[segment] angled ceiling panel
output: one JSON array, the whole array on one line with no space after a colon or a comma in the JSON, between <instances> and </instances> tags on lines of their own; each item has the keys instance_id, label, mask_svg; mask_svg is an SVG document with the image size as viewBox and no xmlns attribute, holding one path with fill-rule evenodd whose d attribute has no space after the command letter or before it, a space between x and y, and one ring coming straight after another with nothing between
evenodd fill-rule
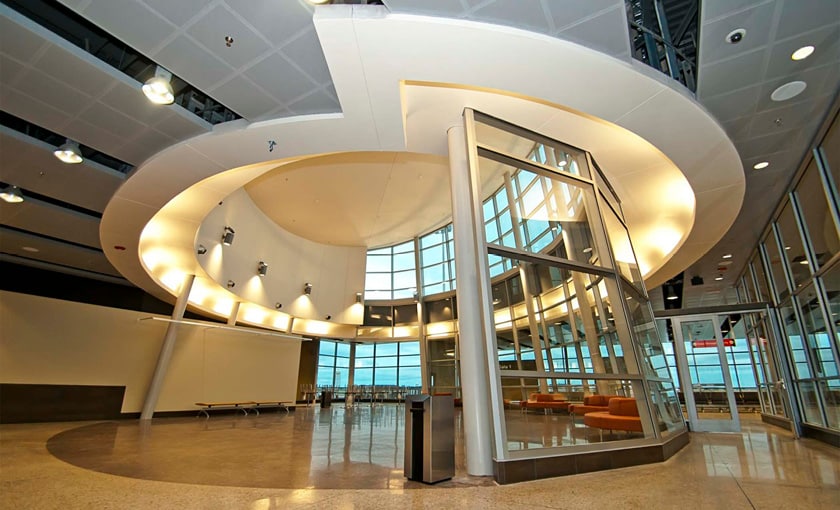
<instances>
[{"instance_id":1,"label":"angled ceiling panel","mask_svg":"<svg viewBox=\"0 0 840 510\"><path fill-rule=\"evenodd\" d=\"M0 228L0 252L33 260L106 275L122 277L109 262L101 251L72 245L48 239L33 235Z\"/></svg>"},{"instance_id":2,"label":"angled ceiling panel","mask_svg":"<svg viewBox=\"0 0 840 510\"><path fill-rule=\"evenodd\" d=\"M18 204L8 204L4 202L0 207L0 216L4 225L36 234L77 244L96 249L100 249L99 234L99 218L90 216L33 199L28 199ZM11 213L7 212L10 208L15 209Z\"/></svg>"}]
</instances>

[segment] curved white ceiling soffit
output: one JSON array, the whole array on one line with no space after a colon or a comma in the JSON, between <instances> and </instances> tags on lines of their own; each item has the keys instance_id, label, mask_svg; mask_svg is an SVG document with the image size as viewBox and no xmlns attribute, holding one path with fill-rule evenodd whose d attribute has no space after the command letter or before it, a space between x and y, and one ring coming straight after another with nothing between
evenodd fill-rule
<instances>
[{"instance_id":1,"label":"curved white ceiling soffit","mask_svg":"<svg viewBox=\"0 0 840 510\"><path fill-rule=\"evenodd\" d=\"M738 214L744 191L743 171L736 150L716 121L675 83L638 63L622 61L567 41L515 29L466 21L371 12L342 5L317 10L314 21L342 107L342 113L285 118L249 124L242 120L217 126L213 131L168 148L141 165L115 195L104 213L100 230L102 243L110 262L129 280L155 295L171 301L183 271L210 278L193 251L204 219L231 193L246 185L252 199L260 193L247 184L294 168L302 175L300 159L332 154L338 165L346 165L339 153L390 151L388 157L399 158L406 151L428 159L431 171L443 175L433 159L446 162L446 128L459 123L462 107L473 107L590 151L619 193L639 257L648 259L647 285L658 285L696 260L719 240ZM270 306L272 297L264 297L252 323L281 329L292 327ZM156 239L159 247L176 247L180 255L160 254L154 270L141 259L141 232L146 243ZM352 295L345 291L344 309L330 312L354 324L360 321ZM233 300L242 299L241 293L227 290L211 281L207 289ZM225 317L226 307L209 305L197 307ZM317 319L326 311L319 307L307 316L324 329ZM368 231L355 239L379 245ZM291 234L308 238L309 226ZM308 198L322 201L316 188ZM148 223L158 212L161 223ZM436 217L427 220L430 226L441 221ZM334 329L320 334L339 334Z\"/></svg>"}]
</instances>

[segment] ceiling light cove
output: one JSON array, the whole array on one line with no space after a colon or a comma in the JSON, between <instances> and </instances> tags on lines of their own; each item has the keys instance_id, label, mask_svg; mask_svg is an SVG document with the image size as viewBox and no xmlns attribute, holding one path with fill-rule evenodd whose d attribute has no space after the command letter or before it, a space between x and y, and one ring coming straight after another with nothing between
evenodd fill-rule
<instances>
[{"instance_id":1,"label":"ceiling light cove","mask_svg":"<svg viewBox=\"0 0 840 510\"><path fill-rule=\"evenodd\" d=\"M785 101L797 96L803 92L806 89L807 85L804 81L793 81L782 85L774 90L771 95L771 99L778 102Z\"/></svg>"}]
</instances>

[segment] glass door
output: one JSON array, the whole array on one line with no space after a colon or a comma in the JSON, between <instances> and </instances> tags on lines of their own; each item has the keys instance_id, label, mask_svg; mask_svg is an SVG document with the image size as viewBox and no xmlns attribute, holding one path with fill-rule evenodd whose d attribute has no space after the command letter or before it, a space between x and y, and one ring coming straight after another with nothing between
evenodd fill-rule
<instances>
[{"instance_id":1,"label":"glass door","mask_svg":"<svg viewBox=\"0 0 840 510\"><path fill-rule=\"evenodd\" d=\"M674 346L678 371L684 396L691 430L699 432L740 432L740 423L730 370L726 358L725 346L735 342L735 338L724 338L719 317L714 315L672 317L673 330L675 338Z\"/></svg>"}]
</instances>

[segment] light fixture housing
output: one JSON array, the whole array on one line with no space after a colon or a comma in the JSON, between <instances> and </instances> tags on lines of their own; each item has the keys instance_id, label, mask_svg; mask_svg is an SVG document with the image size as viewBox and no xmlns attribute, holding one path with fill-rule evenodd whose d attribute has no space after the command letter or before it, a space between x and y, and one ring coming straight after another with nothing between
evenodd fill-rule
<instances>
[{"instance_id":1,"label":"light fixture housing","mask_svg":"<svg viewBox=\"0 0 840 510\"><path fill-rule=\"evenodd\" d=\"M196 250L196 251L198 255L202 255L206 253L207 252L207 248L204 245L200 244L199 244Z\"/></svg>"},{"instance_id":2,"label":"light fixture housing","mask_svg":"<svg viewBox=\"0 0 840 510\"><path fill-rule=\"evenodd\" d=\"M228 280L227 282L227 286L228 288L232 288L236 285L234 281L232 280Z\"/></svg>"},{"instance_id":3,"label":"light fixture housing","mask_svg":"<svg viewBox=\"0 0 840 510\"><path fill-rule=\"evenodd\" d=\"M174 103L174 93L170 82L172 74L158 65L155 72L155 76L147 80L142 87L142 91L150 101L156 104L166 105Z\"/></svg>"},{"instance_id":4,"label":"light fixture housing","mask_svg":"<svg viewBox=\"0 0 840 510\"><path fill-rule=\"evenodd\" d=\"M229 226L225 226L223 235L221 239L223 245L229 246L233 243L235 235L234 229Z\"/></svg>"},{"instance_id":5,"label":"light fixture housing","mask_svg":"<svg viewBox=\"0 0 840 510\"><path fill-rule=\"evenodd\" d=\"M304 294L309 295L311 294L312 290L312 286L311 284L307 282L305 285L303 290Z\"/></svg>"},{"instance_id":6,"label":"light fixture housing","mask_svg":"<svg viewBox=\"0 0 840 510\"><path fill-rule=\"evenodd\" d=\"M2 190L0 193L0 199L8 203L20 203L24 201L24 198L18 186L10 185Z\"/></svg>"},{"instance_id":7,"label":"light fixture housing","mask_svg":"<svg viewBox=\"0 0 840 510\"><path fill-rule=\"evenodd\" d=\"M801 94L807 87L807 82L796 80L784 84L776 88L771 94L771 100L778 102L786 101Z\"/></svg>"},{"instance_id":8,"label":"light fixture housing","mask_svg":"<svg viewBox=\"0 0 840 510\"><path fill-rule=\"evenodd\" d=\"M264 277L267 274L268 266L265 262L261 261L259 261L258 266L257 273L260 277Z\"/></svg>"},{"instance_id":9,"label":"light fixture housing","mask_svg":"<svg viewBox=\"0 0 840 510\"><path fill-rule=\"evenodd\" d=\"M734 256L730 253L727 253L722 255L722 259L730 259Z\"/></svg>"},{"instance_id":10,"label":"light fixture housing","mask_svg":"<svg viewBox=\"0 0 840 510\"><path fill-rule=\"evenodd\" d=\"M84 161L79 145L75 142L66 138L66 142L54 150L54 155L61 161L68 164L78 164Z\"/></svg>"},{"instance_id":11,"label":"light fixture housing","mask_svg":"<svg viewBox=\"0 0 840 510\"><path fill-rule=\"evenodd\" d=\"M679 299L675 292L673 288L673 286L669 285L667 287L666 295L666 299L671 301Z\"/></svg>"},{"instance_id":12,"label":"light fixture housing","mask_svg":"<svg viewBox=\"0 0 840 510\"><path fill-rule=\"evenodd\" d=\"M361 292L357 292L355 295L355 303L357 303L361 304L363 301L363 295Z\"/></svg>"}]
</instances>

